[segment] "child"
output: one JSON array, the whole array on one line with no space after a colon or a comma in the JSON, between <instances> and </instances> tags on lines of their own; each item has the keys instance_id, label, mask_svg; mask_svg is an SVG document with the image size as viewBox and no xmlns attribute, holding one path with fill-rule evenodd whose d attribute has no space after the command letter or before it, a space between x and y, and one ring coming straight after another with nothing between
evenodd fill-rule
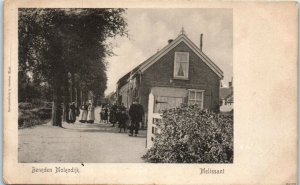
<instances>
[{"instance_id":1,"label":"child","mask_svg":"<svg viewBox=\"0 0 300 185\"><path fill-rule=\"evenodd\" d=\"M123 129L125 134L126 130L126 123L129 118L125 110L121 110L121 112L119 120L119 125L120 129L119 133L121 133L122 127Z\"/></svg>"}]
</instances>

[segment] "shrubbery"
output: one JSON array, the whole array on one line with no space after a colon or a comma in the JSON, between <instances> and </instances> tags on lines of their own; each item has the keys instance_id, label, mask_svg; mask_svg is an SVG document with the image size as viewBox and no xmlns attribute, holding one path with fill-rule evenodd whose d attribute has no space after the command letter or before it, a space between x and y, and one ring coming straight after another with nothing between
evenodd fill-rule
<instances>
[{"instance_id":1,"label":"shrubbery","mask_svg":"<svg viewBox=\"0 0 300 185\"><path fill-rule=\"evenodd\" d=\"M45 124L51 117L51 112L48 111L50 110L45 110L41 108L31 109L20 109L19 107L18 118L18 127L21 128L31 127L37 125Z\"/></svg>"},{"instance_id":2,"label":"shrubbery","mask_svg":"<svg viewBox=\"0 0 300 185\"><path fill-rule=\"evenodd\" d=\"M202 110L199 105L182 105L181 107L164 111L163 114L163 122L158 125L160 132L154 139L154 146L142 157L150 162L163 163L233 163L233 115L221 115Z\"/></svg>"},{"instance_id":3,"label":"shrubbery","mask_svg":"<svg viewBox=\"0 0 300 185\"><path fill-rule=\"evenodd\" d=\"M39 116L38 112L33 111L29 110L27 110L19 109L18 122L18 127L21 128L30 127L41 124L43 123Z\"/></svg>"}]
</instances>

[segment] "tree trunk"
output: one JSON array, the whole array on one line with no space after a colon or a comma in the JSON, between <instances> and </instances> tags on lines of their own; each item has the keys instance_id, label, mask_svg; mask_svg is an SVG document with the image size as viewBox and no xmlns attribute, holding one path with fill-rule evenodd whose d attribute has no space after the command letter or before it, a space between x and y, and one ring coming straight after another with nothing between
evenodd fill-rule
<instances>
[{"instance_id":1,"label":"tree trunk","mask_svg":"<svg viewBox=\"0 0 300 185\"><path fill-rule=\"evenodd\" d=\"M66 121L68 120L66 119L68 115L67 105L69 102L69 91L68 87L69 87L67 79L64 83L64 95L63 104L63 108L64 112L63 110L63 115L62 115L64 123Z\"/></svg>"},{"instance_id":2,"label":"tree trunk","mask_svg":"<svg viewBox=\"0 0 300 185\"><path fill-rule=\"evenodd\" d=\"M81 104L80 105L84 104L83 103L83 100L82 89L80 89L80 98Z\"/></svg>"},{"instance_id":3,"label":"tree trunk","mask_svg":"<svg viewBox=\"0 0 300 185\"><path fill-rule=\"evenodd\" d=\"M77 106L80 106L81 104L81 100L79 91L79 87L77 87L75 88L76 92L75 90L76 94L76 100Z\"/></svg>"},{"instance_id":4,"label":"tree trunk","mask_svg":"<svg viewBox=\"0 0 300 185\"><path fill-rule=\"evenodd\" d=\"M75 102L76 97L75 90L75 78L73 73L69 73L71 74L71 84L70 85L71 89L70 87L71 91L70 94L71 98L71 102Z\"/></svg>"},{"instance_id":5,"label":"tree trunk","mask_svg":"<svg viewBox=\"0 0 300 185\"><path fill-rule=\"evenodd\" d=\"M61 96L61 91L59 83L56 83L54 86L53 95L53 99L52 116L52 124L53 126L57 126L62 127L62 112L61 103L62 103Z\"/></svg>"}]
</instances>

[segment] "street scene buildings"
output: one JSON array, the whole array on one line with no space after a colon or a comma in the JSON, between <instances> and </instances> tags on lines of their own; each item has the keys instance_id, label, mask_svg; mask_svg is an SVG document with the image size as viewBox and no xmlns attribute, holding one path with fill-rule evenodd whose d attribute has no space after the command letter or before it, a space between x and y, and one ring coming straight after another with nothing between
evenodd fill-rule
<instances>
[{"instance_id":1,"label":"street scene buildings","mask_svg":"<svg viewBox=\"0 0 300 185\"><path fill-rule=\"evenodd\" d=\"M184 103L189 104L200 104L202 108L212 110L218 113L219 109L219 91L221 80L223 77L223 71L200 50L202 50L201 46L197 46L187 37L183 27L178 37L174 40L172 39L168 40L168 44L162 49L121 78L118 82L117 96L119 102L127 106L131 105L134 99L137 99L144 108L145 106L146 114L144 119L144 123L148 123L148 135L147 142L149 146L153 139L152 133L152 129L154 129L153 118L159 118L158 114L163 112L163 110L177 107Z\"/></svg>"},{"instance_id":2,"label":"street scene buildings","mask_svg":"<svg viewBox=\"0 0 300 185\"><path fill-rule=\"evenodd\" d=\"M227 10L222 11L196 10L170 10L170 20L161 20L153 15L164 13L160 10L88 9L20 9L19 14L19 66L19 136L18 140L19 162L47 162L138 163L143 162L166 163L233 163L233 102L232 57L232 12ZM171 34L162 31L158 44L143 43L139 45L138 34L145 34L132 25L138 14L145 19L144 23L160 24L164 28L174 16L180 18L190 15L202 17L197 23L212 25L202 27L204 33L173 23L178 29ZM124 40L123 35L132 34L133 39ZM205 51L206 46L213 55L213 60ZM149 52L147 46L161 49ZM197 35L197 42L191 39L189 35ZM49 28L45 34L36 30ZM204 42L206 37L216 43ZM220 38L214 40L214 36L219 34ZM113 41L111 45L107 44L107 40ZM116 55L112 55L115 49L117 50Z\"/></svg>"}]
</instances>

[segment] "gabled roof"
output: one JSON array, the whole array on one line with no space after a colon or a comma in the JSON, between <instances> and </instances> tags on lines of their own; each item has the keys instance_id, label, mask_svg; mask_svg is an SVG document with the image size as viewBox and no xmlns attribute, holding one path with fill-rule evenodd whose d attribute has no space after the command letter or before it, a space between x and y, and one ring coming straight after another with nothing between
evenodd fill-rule
<instances>
[{"instance_id":1,"label":"gabled roof","mask_svg":"<svg viewBox=\"0 0 300 185\"><path fill-rule=\"evenodd\" d=\"M222 80L223 76L223 71L212 61L189 39L184 33L182 33L174 40L169 44L167 45L162 49L153 55L145 61L136 67L131 71L122 77L117 83L120 85L120 82L126 80L129 76L133 75L138 72L142 73L162 57L168 52L178 45L179 43L184 42L198 57L202 59L202 61L208 65Z\"/></svg>"}]
</instances>

